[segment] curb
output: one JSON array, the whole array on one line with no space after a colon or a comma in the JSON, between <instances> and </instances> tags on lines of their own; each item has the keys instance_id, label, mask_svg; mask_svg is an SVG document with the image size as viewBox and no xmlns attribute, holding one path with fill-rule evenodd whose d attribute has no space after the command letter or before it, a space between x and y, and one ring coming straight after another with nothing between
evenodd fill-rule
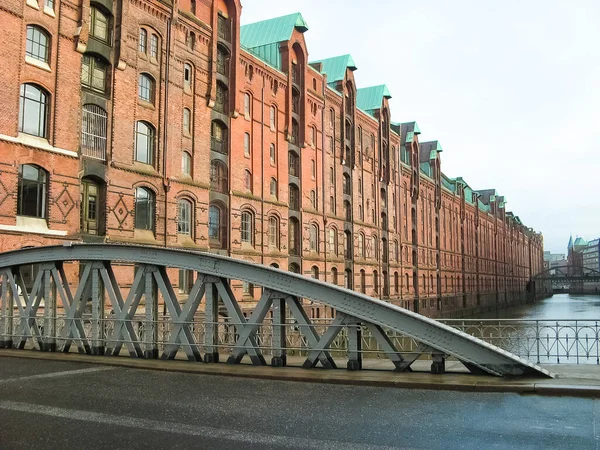
<instances>
[{"instance_id":1,"label":"curb","mask_svg":"<svg viewBox=\"0 0 600 450\"><path fill-rule=\"evenodd\" d=\"M560 396L600 398L600 385L582 385L565 383L566 379L561 379L561 384L542 382L538 378L518 380L490 379L484 381L481 376L462 374L446 374L462 380L453 381L443 376L424 373L397 373L389 371L371 371L351 372L344 370L334 370L314 369L310 371L297 367L291 367L283 370L270 367L256 367L248 365L238 365L194 363L181 360L151 360L122 357L93 356L71 353L53 353L4 349L0 353L0 357L93 364L142 370L150 370L193 374L269 380L332 384L352 386L361 386L468 392L503 393L513 393L523 395ZM418 375L424 376L428 380L416 379Z\"/></svg>"}]
</instances>

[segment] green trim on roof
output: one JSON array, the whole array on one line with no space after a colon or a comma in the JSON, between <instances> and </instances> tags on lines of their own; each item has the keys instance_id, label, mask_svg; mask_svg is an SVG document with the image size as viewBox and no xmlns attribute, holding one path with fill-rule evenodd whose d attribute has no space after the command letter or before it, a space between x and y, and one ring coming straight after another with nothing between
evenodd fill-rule
<instances>
[{"instance_id":1,"label":"green trim on roof","mask_svg":"<svg viewBox=\"0 0 600 450\"><path fill-rule=\"evenodd\" d=\"M270 44L251 48L245 48L245 50L259 58L275 68L280 71L282 70L282 61L278 43Z\"/></svg>"},{"instance_id":2,"label":"green trim on roof","mask_svg":"<svg viewBox=\"0 0 600 450\"><path fill-rule=\"evenodd\" d=\"M357 69L357 68L351 55L349 54L339 56L316 61L310 62L313 67L318 64L321 64L320 72L327 75L327 79L328 83L336 82L345 79L347 69L353 71Z\"/></svg>"},{"instance_id":3,"label":"green trim on roof","mask_svg":"<svg viewBox=\"0 0 600 450\"><path fill-rule=\"evenodd\" d=\"M365 111L380 110L384 98L390 99L392 97L390 92L386 85L378 85L380 86L375 86L363 88L357 90L357 97L356 104L359 109Z\"/></svg>"}]
</instances>

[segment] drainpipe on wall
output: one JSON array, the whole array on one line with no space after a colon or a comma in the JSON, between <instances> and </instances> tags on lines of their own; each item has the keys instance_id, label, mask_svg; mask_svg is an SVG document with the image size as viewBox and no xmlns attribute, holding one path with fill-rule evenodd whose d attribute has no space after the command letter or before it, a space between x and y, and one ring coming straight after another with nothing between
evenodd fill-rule
<instances>
[{"instance_id":1,"label":"drainpipe on wall","mask_svg":"<svg viewBox=\"0 0 600 450\"><path fill-rule=\"evenodd\" d=\"M164 199L164 246L167 247L168 243L168 213L168 193L170 189L170 180L168 179L167 162L168 134L168 115L169 97L168 93L169 89L169 73L171 50L171 38L172 20L170 17L167 22L167 40L166 45L167 51L165 73L165 94L164 109L163 132L163 177ZM175 10L172 10L172 14L174 14Z\"/></svg>"},{"instance_id":2,"label":"drainpipe on wall","mask_svg":"<svg viewBox=\"0 0 600 450\"><path fill-rule=\"evenodd\" d=\"M325 252L324 259L324 263L325 281L327 281L328 273L328 257L327 259L328 251L327 224L325 201L326 196L325 181L325 131L325 99L326 91L325 89L327 76L326 73L323 77L322 91L323 99L323 107L321 117L322 126L321 131L322 138L321 140L322 162L322 176L321 181L322 201L321 203L323 212L324 248Z\"/></svg>"},{"instance_id":3,"label":"drainpipe on wall","mask_svg":"<svg viewBox=\"0 0 600 450\"><path fill-rule=\"evenodd\" d=\"M261 142L260 146L261 162L261 178L262 182L261 193L261 264L265 265L264 264L264 231L264 227L265 223L264 218L264 202L265 190L264 167L264 115L265 117L264 108L265 104L264 100L265 82L265 78L263 75L262 79L261 96ZM279 188L279 182L277 187ZM270 193L270 186L269 191Z\"/></svg>"}]
</instances>

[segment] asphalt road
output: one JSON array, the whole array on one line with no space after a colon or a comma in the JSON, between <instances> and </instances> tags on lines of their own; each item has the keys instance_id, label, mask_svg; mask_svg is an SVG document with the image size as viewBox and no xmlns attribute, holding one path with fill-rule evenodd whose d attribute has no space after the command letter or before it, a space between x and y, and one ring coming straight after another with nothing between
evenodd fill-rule
<instances>
[{"instance_id":1,"label":"asphalt road","mask_svg":"<svg viewBox=\"0 0 600 450\"><path fill-rule=\"evenodd\" d=\"M395 389L258 380L120 368L94 365L0 357L0 449L179 449L253 449L274 448L362 449L375 448L450 449L599 449L600 428L596 424L600 409L599 400L561 397L520 396L516 394L472 393Z\"/></svg>"}]
</instances>

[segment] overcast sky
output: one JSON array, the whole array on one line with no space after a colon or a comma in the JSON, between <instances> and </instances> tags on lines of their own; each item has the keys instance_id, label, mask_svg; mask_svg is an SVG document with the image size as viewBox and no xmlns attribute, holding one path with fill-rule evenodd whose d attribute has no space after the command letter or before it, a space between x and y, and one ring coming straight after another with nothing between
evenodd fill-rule
<instances>
[{"instance_id":1,"label":"overcast sky","mask_svg":"<svg viewBox=\"0 0 600 450\"><path fill-rule=\"evenodd\" d=\"M358 88L386 83L392 93L391 108L393 121L417 121L422 132L420 140L439 140L443 146L442 169L449 177L462 176L473 189L494 188L507 198L507 211L513 211L526 225L544 233L545 249L564 254L570 233L590 239L600 236L600 21L600 2L596 0L559 1L551 0L504 1L460 0L371 0L243 0L242 24L300 11L310 27L305 35L310 61L350 53L358 68L355 74Z\"/></svg>"}]
</instances>

